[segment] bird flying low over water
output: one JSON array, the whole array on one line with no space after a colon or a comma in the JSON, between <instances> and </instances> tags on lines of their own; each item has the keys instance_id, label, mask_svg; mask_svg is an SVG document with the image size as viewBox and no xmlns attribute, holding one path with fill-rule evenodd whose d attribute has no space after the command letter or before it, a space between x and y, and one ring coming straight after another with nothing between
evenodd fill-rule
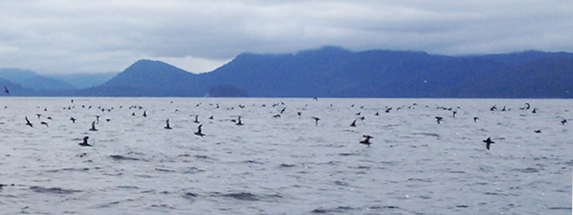
<instances>
[{"instance_id":1,"label":"bird flying low over water","mask_svg":"<svg viewBox=\"0 0 573 215\"><path fill-rule=\"evenodd\" d=\"M201 137L205 136L205 134L203 134L201 128L202 128L202 124L201 123L198 127L197 133L196 131L194 134Z\"/></svg>"},{"instance_id":2,"label":"bird flying low over water","mask_svg":"<svg viewBox=\"0 0 573 215\"><path fill-rule=\"evenodd\" d=\"M356 127L356 120L355 120L349 125L352 127Z\"/></svg>"},{"instance_id":3,"label":"bird flying low over water","mask_svg":"<svg viewBox=\"0 0 573 215\"><path fill-rule=\"evenodd\" d=\"M7 94L10 94L10 92L8 88L6 87L8 86L5 86L5 90L3 91Z\"/></svg>"},{"instance_id":4,"label":"bird flying low over water","mask_svg":"<svg viewBox=\"0 0 573 215\"><path fill-rule=\"evenodd\" d=\"M26 125L31 126L29 127L33 127L33 125L28 119L26 115L25 119L26 121Z\"/></svg>"},{"instance_id":5,"label":"bird flying low over water","mask_svg":"<svg viewBox=\"0 0 573 215\"><path fill-rule=\"evenodd\" d=\"M87 142L89 137L87 136L86 135L83 139L83 142L79 143L80 146L86 146L90 147L93 146L87 143L89 142Z\"/></svg>"},{"instance_id":6,"label":"bird flying low over water","mask_svg":"<svg viewBox=\"0 0 573 215\"><path fill-rule=\"evenodd\" d=\"M93 121L91 125L92 127L88 130L91 131L98 131L95 127L95 125L96 121Z\"/></svg>"},{"instance_id":7,"label":"bird flying low over water","mask_svg":"<svg viewBox=\"0 0 573 215\"><path fill-rule=\"evenodd\" d=\"M369 147L371 143L370 144L370 139L373 139L373 137L368 135L363 135L364 138L366 138L358 143L366 145Z\"/></svg>"},{"instance_id":8,"label":"bird flying low over water","mask_svg":"<svg viewBox=\"0 0 573 215\"><path fill-rule=\"evenodd\" d=\"M76 121L76 119L72 117L70 119L74 124Z\"/></svg>"},{"instance_id":9,"label":"bird flying low over water","mask_svg":"<svg viewBox=\"0 0 573 215\"><path fill-rule=\"evenodd\" d=\"M437 124L441 124L439 123L444 119L442 117L436 116L435 119L437 120Z\"/></svg>"},{"instance_id":10,"label":"bird flying low over water","mask_svg":"<svg viewBox=\"0 0 573 215\"><path fill-rule=\"evenodd\" d=\"M490 144L496 143L494 142L488 137L486 140L483 140L484 143L486 143L486 149L489 150L490 148Z\"/></svg>"},{"instance_id":11,"label":"bird flying low over water","mask_svg":"<svg viewBox=\"0 0 573 215\"><path fill-rule=\"evenodd\" d=\"M321 119L317 117L312 117L315 121L315 125L317 126L318 125L318 121Z\"/></svg>"},{"instance_id":12,"label":"bird flying low over water","mask_svg":"<svg viewBox=\"0 0 573 215\"><path fill-rule=\"evenodd\" d=\"M169 120L168 118L166 121L166 126L163 128L168 129L173 129L170 127Z\"/></svg>"},{"instance_id":13,"label":"bird flying low over water","mask_svg":"<svg viewBox=\"0 0 573 215\"><path fill-rule=\"evenodd\" d=\"M565 125L567 122L566 118L565 120L564 118L561 122L562 125Z\"/></svg>"}]
</instances>

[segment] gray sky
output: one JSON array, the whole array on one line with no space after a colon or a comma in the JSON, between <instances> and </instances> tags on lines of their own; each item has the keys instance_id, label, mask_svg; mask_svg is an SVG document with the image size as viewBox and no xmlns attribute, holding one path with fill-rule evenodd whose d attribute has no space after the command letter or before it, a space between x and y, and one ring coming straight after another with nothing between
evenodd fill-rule
<instances>
[{"instance_id":1,"label":"gray sky","mask_svg":"<svg viewBox=\"0 0 573 215\"><path fill-rule=\"evenodd\" d=\"M500 53L530 50L573 52L573 0L339 0L289 1L267 0L237 0L233 1L213 0L120 0L85 1L79 0L10 0L0 2L0 68L15 68L30 69L39 73L64 73L121 71L137 60L142 58L164 61L194 73L211 71L243 52L266 53L294 53L300 50L318 48L325 45L339 46L356 51L376 49L411 50L450 55Z\"/></svg>"}]
</instances>

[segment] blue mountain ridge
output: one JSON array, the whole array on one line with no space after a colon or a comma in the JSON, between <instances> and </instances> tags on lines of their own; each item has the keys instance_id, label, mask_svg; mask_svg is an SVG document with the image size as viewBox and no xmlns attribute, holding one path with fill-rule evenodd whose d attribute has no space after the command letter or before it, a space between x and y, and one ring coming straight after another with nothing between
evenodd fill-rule
<instances>
[{"instance_id":1,"label":"blue mountain ridge","mask_svg":"<svg viewBox=\"0 0 573 215\"><path fill-rule=\"evenodd\" d=\"M43 95L71 96L188 97L218 96L223 97L241 96L260 97L348 97L399 98L417 97L424 98L573 98L573 54L565 52L550 52L528 51L518 53L464 56L446 56L413 51L374 50L355 52L337 47L327 46L318 49L301 51L293 54L261 54L245 53L238 55L235 59L211 72L200 74L193 74L163 62L150 60L139 60L105 83L92 88L62 92L43 92Z\"/></svg>"}]
</instances>

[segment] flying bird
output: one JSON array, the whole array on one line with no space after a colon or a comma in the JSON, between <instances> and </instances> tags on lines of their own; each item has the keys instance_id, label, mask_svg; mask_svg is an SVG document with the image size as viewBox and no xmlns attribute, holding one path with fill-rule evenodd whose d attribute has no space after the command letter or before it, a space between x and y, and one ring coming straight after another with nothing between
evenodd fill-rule
<instances>
[{"instance_id":1,"label":"flying bird","mask_svg":"<svg viewBox=\"0 0 573 215\"><path fill-rule=\"evenodd\" d=\"M356 120L355 120L349 125L352 127L356 127Z\"/></svg>"},{"instance_id":2,"label":"flying bird","mask_svg":"<svg viewBox=\"0 0 573 215\"><path fill-rule=\"evenodd\" d=\"M437 124L441 124L439 123L444 119L442 117L436 116L435 119L437 120Z\"/></svg>"},{"instance_id":3,"label":"flying bird","mask_svg":"<svg viewBox=\"0 0 573 215\"><path fill-rule=\"evenodd\" d=\"M561 121L562 125L564 125L568 122L566 121L568 120L564 119Z\"/></svg>"},{"instance_id":4,"label":"flying bird","mask_svg":"<svg viewBox=\"0 0 573 215\"><path fill-rule=\"evenodd\" d=\"M93 121L91 125L92 127L88 130L91 131L98 131L95 127L95 125L96 121Z\"/></svg>"},{"instance_id":5,"label":"flying bird","mask_svg":"<svg viewBox=\"0 0 573 215\"><path fill-rule=\"evenodd\" d=\"M41 124L47 126L45 127L49 127L47 122L43 121L42 120Z\"/></svg>"},{"instance_id":6,"label":"flying bird","mask_svg":"<svg viewBox=\"0 0 573 215\"><path fill-rule=\"evenodd\" d=\"M315 121L315 125L318 126L318 121L321 119L317 117L312 116L314 117L312 117Z\"/></svg>"},{"instance_id":7,"label":"flying bird","mask_svg":"<svg viewBox=\"0 0 573 215\"><path fill-rule=\"evenodd\" d=\"M168 118L166 121L166 126L163 128L168 129L173 129L170 127L169 120Z\"/></svg>"},{"instance_id":8,"label":"flying bird","mask_svg":"<svg viewBox=\"0 0 573 215\"><path fill-rule=\"evenodd\" d=\"M484 143L486 143L486 149L489 150L490 148L490 144L496 143L494 142L488 137L486 140L483 140Z\"/></svg>"},{"instance_id":9,"label":"flying bird","mask_svg":"<svg viewBox=\"0 0 573 215\"><path fill-rule=\"evenodd\" d=\"M5 86L5 90L3 91L7 94L10 94L10 92L8 88L6 87L8 86Z\"/></svg>"},{"instance_id":10,"label":"flying bird","mask_svg":"<svg viewBox=\"0 0 573 215\"><path fill-rule=\"evenodd\" d=\"M28 119L26 115L25 119L26 121L26 125L31 126L29 127L33 127L33 125Z\"/></svg>"},{"instance_id":11,"label":"flying bird","mask_svg":"<svg viewBox=\"0 0 573 215\"><path fill-rule=\"evenodd\" d=\"M201 123L198 127L197 133L196 131L194 134L199 136L202 137L206 135L204 133L203 135L201 128L202 128L202 124Z\"/></svg>"},{"instance_id":12,"label":"flying bird","mask_svg":"<svg viewBox=\"0 0 573 215\"><path fill-rule=\"evenodd\" d=\"M197 123L201 123L198 121L198 115L195 115L195 118L193 122L199 124Z\"/></svg>"},{"instance_id":13,"label":"flying bird","mask_svg":"<svg viewBox=\"0 0 573 215\"><path fill-rule=\"evenodd\" d=\"M366 138L358 143L366 145L369 147L371 143L370 144L370 139L373 139L373 137L368 135L363 135L364 138Z\"/></svg>"},{"instance_id":14,"label":"flying bird","mask_svg":"<svg viewBox=\"0 0 573 215\"><path fill-rule=\"evenodd\" d=\"M70 119L74 124L76 121L76 119L72 117Z\"/></svg>"},{"instance_id":15,"label":"flying bird","mask_svg":"<svg viewBox=\"0 0 573 215\"><path fill-rule=\"evenodd\" d=\"M83 139L83 142L79 143L80 146L86 146L90 147L93 146L87 143L89 142L87 142L89 137L87 136L86 135Z\"/></svg>"}]
</instances>

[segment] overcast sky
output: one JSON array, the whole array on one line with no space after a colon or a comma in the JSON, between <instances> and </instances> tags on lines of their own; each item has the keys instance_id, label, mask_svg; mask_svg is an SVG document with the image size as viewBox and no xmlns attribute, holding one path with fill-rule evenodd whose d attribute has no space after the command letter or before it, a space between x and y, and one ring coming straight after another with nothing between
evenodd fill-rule
<instances>
[{"instance_id":1,"label":"overcast sky","mask_svg":"<svg viewBox=\"0 0 573 215\"><path fill-rule=\"evenodd\" d=\"M69 0L9 0L0 2L0 68L16 68L29 69L39 73L120 72L138 59L150 59L164 61L194 73L211 71L243 52L266 53L295 53L300 50L315 49L325 45L333 45L356 51L376 49L411 50L450 55L501 53L532 50L573 52L573 0L339 0L236 0L232 1L214 0L195 1L187 0L113 0L91 1Z\"/></svg>"}]
</instances>

